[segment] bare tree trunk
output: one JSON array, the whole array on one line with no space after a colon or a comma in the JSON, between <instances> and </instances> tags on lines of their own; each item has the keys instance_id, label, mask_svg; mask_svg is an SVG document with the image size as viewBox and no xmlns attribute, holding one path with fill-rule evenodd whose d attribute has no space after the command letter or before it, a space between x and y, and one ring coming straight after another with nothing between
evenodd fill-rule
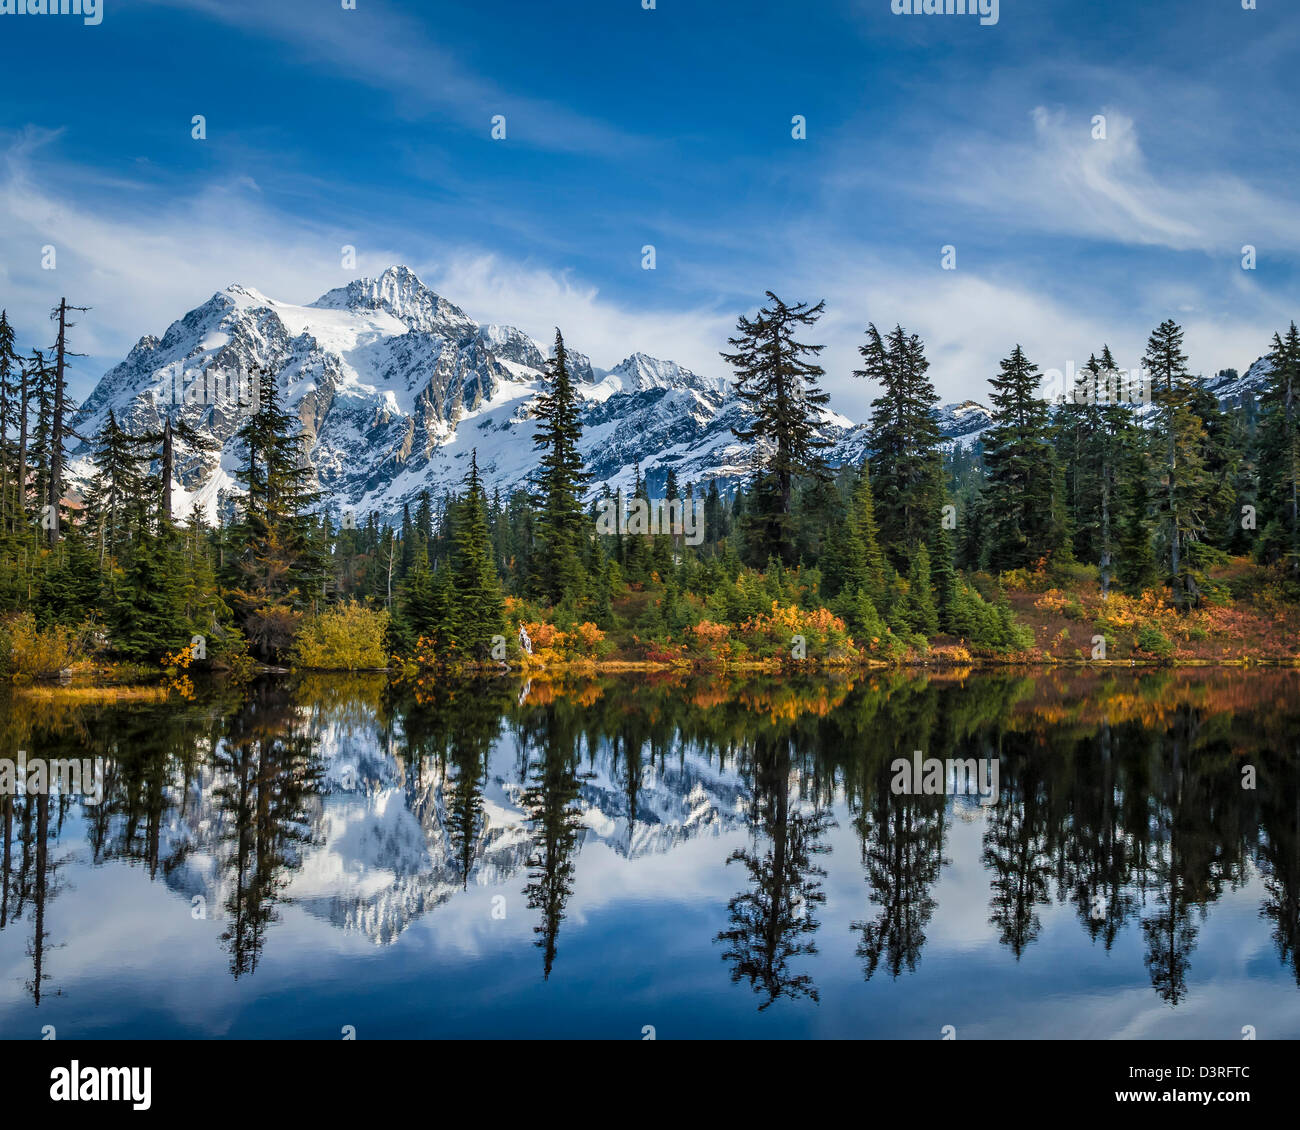
<instances>
[{"instance_id":1,"label":"bare tree trunk","mask_svg":"<svg viewBox=\"0 0 1300 1130\"><path fill-rule=\"evenodd\" d=\"M50 468L47 503L49 507L48 528L50 549L57 546L60 534L60 518L59 509L62 497L63 446L67 311L66 298L62 298L57 309L59 327L56 348L55 381L51 422Z\"/></svg>"},{"instance_id":2,"label":"bare tree trunk","mask_svg":"<svg viewBox=\"0 0 1300 1130\"><path fill-rule=\"evenodd\" d=\"M1111 556L1109 491L1111 466L1109 452L1102 465L1102 529L1101 590L1103 601L1107 601L1109 595Z\"/></svg>"},{"instance_id":3,"label":"bare tree trunk","mask_svg":"<svg viewBox=\"0 0 1300 1130\"><path fill-rule=\"evenodd\" d=\"M164 426L161 461L162 489L162 508L165 521L169 526L173 517L172 506L172 491L171 487L174 456L173 455L173 429L171 417L167 416Z\"/></svg>"},{"instance_id":4,"label":"bare tree trunk","mask_svg":"<svg viewBox=\"0 0 1300 1130\"><path fill-rule=\"evenodd\" d=\"M390 540L388 562L387 587L387 599L386 608L391 611L392 601L392 573L393 561L395 554L395 534L390 530Z\"/></svg>"},{"instance_id":5,"label":"bare tree trunk","mask_svg":"<svg viewBox=\"0 0 1300 1130\"><path fill-rule=\"evenodd\" d=\"M20 428L17 466L16 503L12 528L16 531L26 520L26 514L28 425L30 394L29 372L24 365L21 375Z\"/></svg>"}]
</instances>

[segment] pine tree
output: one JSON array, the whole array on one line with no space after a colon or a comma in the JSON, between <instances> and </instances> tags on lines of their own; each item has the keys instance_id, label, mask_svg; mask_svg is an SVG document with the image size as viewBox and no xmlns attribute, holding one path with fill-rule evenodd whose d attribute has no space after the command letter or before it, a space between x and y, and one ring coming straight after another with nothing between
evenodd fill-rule
<instances>
[{"instance_id":1,"label":"pine tree","mask_svg":"<svg viewBox=\"0 0 1300 1130\"><path fill-rule=\"evenodd\" d=\"M184 617L195 633L206 635L212 632L219 619L229 620L229 611L220 599L211 549L210 534L197 507L191 512L179 536L180 583L179 598ZM164 521L162 528L168 528Z\"/></svg>"},{"instance_id":2,"label":"pine tree","mask_svg":"<svg viewBox=\"0 0 1300 1130\"><path fill-rule=\"evenodd\" d=\"M936 527L929 556L930 573L936 600L937 623L940 629L947 632L953 632L960 585L953 561L953 547L947 531L941 525Z\"/></svg>"},{"instance_id":3,"label":"pine tree","mask_svg":"<svg viewBox=\"0 0 1300 1130\"><path fill-rule=\"evenodd\" d=\"M190 623L184 612L174 533L166 526L160 535L139 537L129 547L125 570L115 591L109 618L110 634L114 649L130 660L155 662L166 653L176 651L189 642Z\"/></svg>"},{"instance_id":4,"label":"pine tree","mask_svg":"<svg viewBox=\"0 0 1300 1130\"><path fill-rule=\"evenodd\" d=\"M884 341L873 323L867 328L867 343L859 348L866 364L853 375L878 383L881 393L873 402L868 434L870 475L881 544L895 569L906 569L910 546L927 543L939 521L943 499L943 486L939 428L935 410L939 398L927 375L928 365L920 339L897 326Z\"/></svg>"},{"instance_id":5,"label":"pine tree","mask_svg":"<svg viewBox=\"0 0 1300 1130\"><path fill-rule=\"evenodd\" d=\"M93 456L96 472L86 496L86 524L96 542L99 569L104 570L112 560L122 557L132 536L140 537L146 534L144 504L146 489L138 442L118 426L114 410L110 409L107 419L96 438Z\"/></svg>"},{"instance_id":6,"label":"pine tree","mask_svg":"<svg viewBox=\"0 0 1300 1130\"><path fill-rule=\"evenodd\" d=\"M747 412L749 422L731 430L741 442L756 445L755 488L762 505L752 515L750 545L757 561L773 555L793 565L795 545L790 513L793 487L796 476L829 477L822 452L831 442L819 434L820 413L830 396L818 384L825 371L813 360L825 346L800 343L793 335L802 327L815 325L824 310L824 302L788 305L770 291L765 292L769 302L753 319L742 315L737 324L738 335L728 340L735 352L720 355L736 372L734 391Z\"/></svg>"},{"instance_id":7,"label":"pine tree","mask_svg":"<svg viewBox=\"0 0 1300 1130\"><path fill-rule=\"evenodd\" d=\"M1133 420L1131 388L1121 387L1119 372L1109 345L1104 345L1098 365L1098 392L1100 424L1096 439L1095 473L1098 509L1094 545L1099 565L1102 599L1108 599L1116 545L1116 516L1120 498L1119 472L1123 462L1126 445L1135 434L1136 426Z\"/></svg>"},{"instance_id":8,"label":"pine tree","mask_svg":"<svg viewBox=\"0 0 1300 1130\"><path fill-rule=\"evenodd\" d=\"M265 657L279 657L291 645L301 611L310 601L320 569L312 536L315 524L310 512L320 495L311 485L312 471L305 458L301 435L293 417L283 408L275 378L265 369L255 375L259 383L258 406L237 433L245 454L245 462L235 475L244 488L243 512L231 532L235 545L234 559L226 565L232 576L231 601L251 647Z\"/></svg>"},{"instance_id":9,"label":"pine tree","mask_svg":"<svg viewBox=\"0 0 1300 1130\"><path fill-rule=\"evenodd\" d=\"M47 501L49 491L52 451L54 388L54 371L40 351L33 351L27 369L30 387L29 400L36 414L30 432L30 447L20 441L22 464L32 466L32 488L30 492L30 507L41 520L42 535L47 541L51 518Z\"/></svg>"},{"instance_id":10,"label":"pine tree","mask_svg":"<svg viewBox=\"0 0 1300 1130\"><path fill-rule=\"evenodd\" d=\"M426 559L418 559L411 579L404 592L402 610L405 617L410 622L417 637L426 641L440 660L446 661L457 649L457 624L459 605L450 567L440 563L431 571Z\"/></svg>"},{"instance_id":11,"label":"pine tree","mask_svg":"<svg viewBox=\"0 0 1300 1130\"><path fill-rule=\"evenodd\" d=\"M865 460L859 469L851 499L849 520L863 548L864 584L873 601L879 600L886 588L888 565L885 554L881 547L879 530L875 515L874 497L870 479L870 465Z\"/></svg>"},{"instance_id":12,"label":"pine tree","mask_svg":"<svg viewBox=\"0 0 1300 1130\"><path fill-rule=\"evenodd\" d=\"M1166 320L1151 334L1143 362L1153 381L1153 399L1157 407L1154 445L1162 466L1157 481L1157 512L1160 518L1158 541L1166 580L1176 608L1185 608L1196 601L1206 582L1208 567L1223 557L1207 543L1207 517L1215 487L1207 473L1204 423L1195 411L1196 385L1187 368L1187 356L1182 352L1183 330L1174 321Z\"/></svg>"},{"instance_id":13,"label":"pine tree","mask_svg":"<svg viewBox=\"0 0 1300 1130\"><path fill-rule=\"evenodd\" d=\"M54 551L46 551L43 563L44 567L35 589L24 602L35 614L38 623L45 624L53 621L70 625L81 624L90 613L101 608L104 604L100 573L93 548L74 526Z\"/></svg>"},{"instance_id":14,"label":"pine tree","mask_svg":"<svg viewBox=\"0 0 1300 1130\"><path fill-rule=\"evenodd\" d=\"M29 429L31 404L43 382L48 371L43 354L34 349L29 359L23 365L21 377L19 411L19 437L15 471L16 480L13 525L15 529L26 527L28 513Z\"/></svg>"},{"instance_id":15,"label":"pine tree","mask_svg":"<svg viewBox=\"0 0 1300 1130\"><path fill-rule=\"evenodd\" d=\"M917 543L910 556L907 593L903 615L910 629L928 638L937 634L939 627L939 615L934 599L929 551L925 543Z\"/></svg>"},{"instance_id":16,"label":"pine tree","mask_svg":"<svg viewBox=\"0 0 1300 1130\"><path fill-rule=\"evenodd\" d=\"M188 450L196 452L209 452L218 450L220 446L216 441L181 418L173 420L170 415L165 417L161 429L138 434L135 441L143 448L148 447L155 452L159 467L157 476L158 492L158 510L162 521L171 523L173 519L173 483L175 476L175 449L178 440L185 444Z\"/></svg>"},{"instance_id":17,"label":"pine tree","mask_svg":"<svg viewBox=\"0 0 1300 1130\"><path fill-rule=\"evenodd\" d=\"M459 605L459 642L468 654L477 659L487 658L494 638L504 632L504 607L501 587L493 562L486 513L486 495L478 474L476 449L471 455L471 466L465 482L465 491L458 508L457 535L454 556L454 582Z\"/></svg>"},{"instance_id":18,"label":"pine tree","mask_svg":"<svg viewBox=\"0 0 1300 1130\"><path fill-rule=\"evenodd\" d=\"M533 500L538 507L536 541L532 555L532 588L555 605L567 599L580 599L584 583L581 556L587 522L581 504L581 493L587 479L578 445L582 432L578 400L569 369L568 356L562 336L557 328L554 353L547 364L546 391L538 398L536 412L538 425L533 444L543 452L535 478Z\"/></svg>"},{"instance_id":19,"label":"pine tree","mask_svg":"<svg viewBox=\"0 0 1300 1130\"><path fill-rule=\"evenodd\" d=\"M1117 459L1116 526L1115 544L1117 555L1116 576L1125 589L1134 594L1141 593L1156 580L1156 560L1152 532L1154 506L1149 485L1149 439L1140 429L1132 428L1123 435Z\"/></svg>"},{"instance_id":20,"label":"pine tree","mask_svg":"<svg viewBox=\"0 0 1300 1130\"><path fill-rule=\"evenodd\" d=\"M999 375L991 380L993 424L984 437L984 460L988 475L983 497L982 522L989 544L988 563L995 572L1030 567L1059 547L1060 528L1053 511L1056 472L1050 407L1040 395L1038 370L1018 344L1002 363Z\"/></svg>"},{"instance_id":21,"label":"pine tree","mask_svg":"<svg viewBox=\"0 0 1300 1130\"><path fill-rule=\"evenodd\" d=\"M1075 385L1057 411L1058 461L1061 465L1064 489L1075 557L1087 561L1095 560L1099 551L1097 546L1100 518L1102 482L1099 461L1102 421L1098 393L1101 382L1102 363L1093 354L1076 375Z\"/></svg>"},{"instance_id":22,"label":"pine tree","mask_svg":"<svg viewBox=\"0 0 1300 1130\"><path fill-rule=\"evenodd\" d=\"M1262 561L1279 564L1293 576L1300 575L1300 332L1293 321L1285 338L1275 333L1269 357L1268 384L1261 398L1258 431L1259 463L1259 520L1262 525L1257 554Z\"/></svg>"}]
</instances>

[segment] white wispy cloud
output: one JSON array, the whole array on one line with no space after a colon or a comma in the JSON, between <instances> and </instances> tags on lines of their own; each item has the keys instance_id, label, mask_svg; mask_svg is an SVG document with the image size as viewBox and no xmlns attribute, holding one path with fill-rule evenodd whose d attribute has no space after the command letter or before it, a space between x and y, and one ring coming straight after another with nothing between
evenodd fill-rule
<instances>
[{"instance_id":1,"label":"white wispy cloud","mask_svg":"<svg viewBox=\"0 0 1300 1130\"><path fill-rule=\"evenodd\" d=\"M237 282L284 301L304 303L361 274L375 275L394 263L408 263L430 285L479 321L515 324L546 344L559 325L574 348L590 354L595 364L609 368L637 349L707 372L719 372L716 354L732 316L708 311L657 309L650 304L631 306L603 298L598 288L561 272L514 261L472 245L405 240L401 235L318 223L267 205L255 183L238 176L190 192L162 191L153 182L114 180L111 193L95 191L103 185L74 167L39 159L54 136L32 131L19 136L0 152L0 305L6 306L23 342L43 344L49 311L61 295L93 309L78 326L77 348L92 357L79 365L77 394L85 395L106 366L117 360L145 333L156 333L224 287ZM48 244L56 247L57 269L41 269L41 249ZM344 244L358 247L356 268L344 269L340 253Z\"/></svg>"},{"instance_id":2,"label":"white wispy cloud","mask_svg":"<svg viewBox=\"0 0 1300 1130\"><path fill-rule=\"evenodd\" d=\"M1018 341L1043 369L1083 364L1090 352L1109 342L1123 366L1136 365L1151 327L1168 315L1183 321L1194 367L1203 372L1248 365L1291 316L1284 298L1262 289L1247 273L1226 266L1214 296L1191 282L1153 281L1121 317L1103 304L1087 278L1053 289L1010 269L940 271L937 257L892 256L808 220L745 256L738 246L719 264L706 251L683 272L697 294L708 279L713 297L689 301L664 299L647 271L644 300L625 291L616 299L588 280L537 262L519 261L468 242L439 241L373 226L359 230L347 218L324 224L271 205L252 180L236 175L187 192L146 178L107 180L47 156L53 136L29 130L0 151L0 305L7 306L25 345L46 343L49 310L61 295L94 309L78 325L77 347L92 357L77 364L73 392L80 396L145 333L156 333L225 286L235 281L286 301L304 303L360 274L374 274L399 261L413 267L428 284L481 322L509 322L547 344L558 325L569 343L606 368L638 349L713 376L727 374L719 356L740 312L758 305L768 285L789 299L827 299L827 314L816 330L836 408L855 420L865 419L876 390L851 377L867 320L887 328L898 321L925 339L936 385L944 400L983 399L998 362ZM40 270L41 248L50 243L59 252L56 272ZM357 268L344 269L339 254L344 243L358 246Z\"/></svg>"},{"instance_id":3,"label":"white wispy cloud","mask_svg":"<svg viewBox=\"0 0 1300 1130\"><path fill-rule=\"evenodd\" d=\"M1232 171L1208 173L1154 165L1144 153L1135 122L1118 109L1104 108L1106 139L1093 139L1092 117L1038 106L1030 114L1028 136L1019 139L1003 137L956 138L938 149L930 189L1023 234L1035 230L1083 237L1116 244L1159 246L1177 251L1197 250L1217 255L1238 255L1244 243L1274 251L1300 249L1300 211L1295 200L1269 194Z\"/></svg>"}]
</instances>

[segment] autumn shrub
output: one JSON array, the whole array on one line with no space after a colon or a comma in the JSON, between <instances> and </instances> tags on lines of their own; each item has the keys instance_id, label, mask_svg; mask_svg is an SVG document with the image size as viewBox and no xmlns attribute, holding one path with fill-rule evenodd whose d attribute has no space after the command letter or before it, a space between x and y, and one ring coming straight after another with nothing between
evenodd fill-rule
<instances>
[{"instance_id":1,"label":"autumn shrub","mask_svg":"<svg viewBox=\"0 0 1300 1130\"><path fill-rule=\"evenodd\" d=\"M28 679L50 678L77 662L85 660L90 632L89 624L74 628L59 623L39 628L32 612L23 612L9 617L0 624L0 669L9 678Z\"/></svg>"},{"instance_id":2,"label":"autumn shrub","mask_svg":"<svg viewBox=\"0 0 1300 1130\"><path fill-rule=\"evenodd\" d=\"M594 661L605 657L612 652L614 645L599 626L589 621L574 622L566 629L557 624L544 621L523 621L522 626L530 638L531 654L521 652L519 657L524 664L530 666L545 666L560 663Z\"/></svg>"},{"instance_id":3,"label":"autumn shrub","mask_svg":"<svg viewBox=\"0 0 1300 1130\"><path fill-rule=\"evenodd\" d=\"M784 660L796 655L796 637L802 637L801 657L823 661L843 661L851 652L851 642L846 623L825 608L805 609L772 601L768 610L746 619L737 627L736 634L758 658L779 658Z\"/></svg>"},{"instance_id":4,"label":"autumn shrub","mask_svg":"<svg viewBox=\"0 0 1300 1130\"><path fill-rule=\"evenodd\" d=\"M1044 563L1039 563L1038 567L1033 570L1025 568L1019 568L1007 571L1001 575L1002 587L1008 591L1031 592L1047 592L1051 587L1051 580L1048 575Z\"/></svg>"},{"instance_id":5,"label":"autumn shrub","mask_svg":"<svg viewBox=\"0 0 1300 1130\"><path fill-rule=\"evenodd\" d=\"M706 619L698 622L689 629L695 650L704 657L716 660L723 660L732 657L731 626Z\"/></svg>"},{"instance_id":6,"label":"autumn shrub","mask_svg":"<svg viewBox=\"0 0 1300 1130\"><path fill-rule=\"evenodd\" d=\"M355 601L349 601L326 609L304 620L294 647L295 662L301 667L325 670L351 670L386 667L387 659L384 643L389 620L389 612L372 609Z\"/></svg>"}]
</instances>

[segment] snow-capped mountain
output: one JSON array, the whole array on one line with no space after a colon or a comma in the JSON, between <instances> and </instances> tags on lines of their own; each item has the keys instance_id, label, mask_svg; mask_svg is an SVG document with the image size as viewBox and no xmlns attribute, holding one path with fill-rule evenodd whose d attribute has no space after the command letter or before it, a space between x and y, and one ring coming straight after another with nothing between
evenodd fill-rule
<instances>
[{"instance_id":1,"label":"snow-capped mountain","mask_svg":"<svg viewBox=\"0 0 1300 1130\"><path fill-rule=\"evenodd\" d=\"M473 450L489 489L523 486L536 465L534 401L541 391L547 348L510 325L481 324L424 285L408 267L394 266L375 279L360 278L302 307L233 284L170 326L161 338L146 336L101 380L86 403L80 434L94 435L112 410L129 432L157 429L164 415L181 418L217 439L221 450L204 454L177 444L174 497L180 516L196 505L210 521L217 514L220 492L233 490L239 458L235 435L249 406L249 372L261 367L275 374L282 400L301 421L311 460L330 511L394 518L426 488L436 496L462 482ZM570 347L571 369L584 406L582 451L592 476L590 493L630 485L638 463L653 492L659 492L671 467L682 485L717 479L723 489L747 475L755 452L731 433L745 414L725 375L699 375L675 363L636 351L606 371ZM867 453L867 427L826 410L822 427L831 464L859 463ZM947 446L975 443L992 422L987 408L973 400L940 408L939 428ZM1225 403L1260 387L1269 370L1263 358L1242 375L1228 372L1205 383ZM74 456L71 479L85 481L93 471L85 445Z\"/></svg>"}]
</instances>

